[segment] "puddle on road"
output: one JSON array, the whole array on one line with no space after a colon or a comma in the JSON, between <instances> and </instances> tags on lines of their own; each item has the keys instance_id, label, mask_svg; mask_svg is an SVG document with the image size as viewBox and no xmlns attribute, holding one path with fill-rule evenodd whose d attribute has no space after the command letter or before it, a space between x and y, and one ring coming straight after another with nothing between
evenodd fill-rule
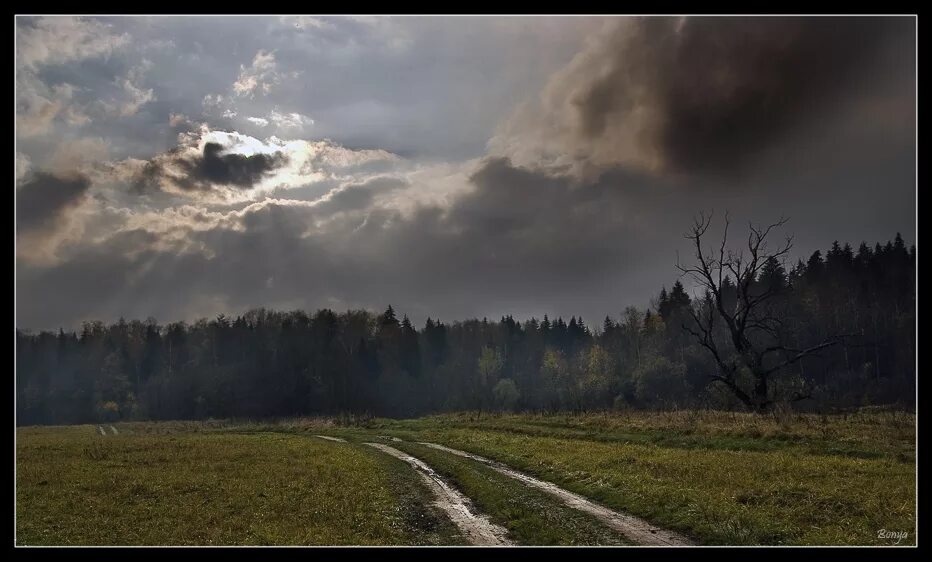
<instances>
[{"instance_id":1,"label":"puddle on road","mask_svg":"<svg viewBox=\"0 0 932 562\"><path fill-rule=\"evenodd\" d=\"M639 545L654 546L686 546L694 544L689 539L677 533L657 527L642 519L615 511L562 488L552 483L544 481L510 468L502 464L480 456L433 443L421 442L420 444L480 462L499 472L556 497L568 506L593 516Z\"/></svg>"},{"instance_id":2,"label":"puddle on road","mask_svg":"<svg viewBox=\"0 0 932 562\"><path fill-rule=\"evenodd\" d=\"M404 461L411 465L424 479L435 496L435 505L444 511L464 534L472 545L508 545L512 544L507 538L507 530L500 526L493 523L485 516L477 513L468 498L450 486L432 469L422 461L397 449L381 443L365 443L365 444Z\"/></svg>"}]
</instances>

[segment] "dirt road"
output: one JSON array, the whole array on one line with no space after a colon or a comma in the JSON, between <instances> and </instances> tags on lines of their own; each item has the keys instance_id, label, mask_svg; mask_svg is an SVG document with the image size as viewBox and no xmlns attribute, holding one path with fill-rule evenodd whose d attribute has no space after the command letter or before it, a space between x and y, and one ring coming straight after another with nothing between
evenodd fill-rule
<instances>
[{"instance_id":1,"label":"dirt road","mask_svg":"<svg viewBox=\"0 0 932 562\"><path fill-rule=\"evenodd\" d=\"M365 443L365 444L402 460L414 467L423 478L435 496L435 505L444 511L464 534L472 545L508 545L512 544L507 538L507 530L500 526L493 523L485 516L477 512L469 499L450 486L432 469L420 460L399 450L384 444L376 443Z\"/></svg>"},{"instance_id":2,"label":"dirt road","mask_svg":"<svg viewBox=\"0 0 932 562\"><path fill-rule=\"evenodd\" d=\"M433 443L422 442L423 445L483 463L497 471L556 497L569 506L589 514L616 530L637 544L648 546L686 546L694 544L689 539L675 532L662 529L642 519L615 511L591 501L579 495L559 487L552 483L544 481L510 468L502 464L480 456Z\"/></svg>"}]
</instances>

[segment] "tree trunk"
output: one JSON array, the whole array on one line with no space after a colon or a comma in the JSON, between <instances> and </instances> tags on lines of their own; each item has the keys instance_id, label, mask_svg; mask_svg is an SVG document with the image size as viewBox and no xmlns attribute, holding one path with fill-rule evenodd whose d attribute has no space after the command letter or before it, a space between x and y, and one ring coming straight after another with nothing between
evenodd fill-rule
<instances>
[{"instance_id":1,"label":"tree trunk","mask_svg":"<svg viewBox=\"0 0 932 562\"><path fill-rule=\"evenodd\" d=\"M753 396L755 404L755 410L759 413L765 413L769 410L768 389L768 382L766 374L759 372L755 372L755 383Z\"/></svg>"}]
</instances>

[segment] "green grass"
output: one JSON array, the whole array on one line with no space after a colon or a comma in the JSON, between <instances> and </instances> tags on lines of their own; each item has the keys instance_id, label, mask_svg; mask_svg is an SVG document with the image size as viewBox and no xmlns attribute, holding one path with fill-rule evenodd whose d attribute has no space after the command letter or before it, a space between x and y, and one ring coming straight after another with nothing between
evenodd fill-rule
<instances>
[{"instance_id":1,"label":"green grass","mask_svg":"<svg viewBox=\"0 0 932 562\"><path fill-rule=\"evenodd\" d=\"M528 545L620 545L627 544L621 536L590 516L566 506L558 500L547 494L529 487L480 463L421 445L408 442L392 442L391 445L421 459L470 498L482 513L488 514L492 521L508 529L510 538L517 544Z\"/></svg>"},{"instance_id":2,"label":"green grass","mask_svg":"<svg viewBox=\"0 0 932 562\"><path fill-rule=\"evenodd\" d=\"M891 540L877 538L879 529L908 531L910 537L902 543L915 544L915 468L912 418L874 414L846 419L801 416L783 423L765 417L737 415L736 422L724 423L732 414L714 415L690 421L668 415L649 414L629 416L499 416L476 419L474 415L443 416L398 422L379 421L373 431L421 440L431 440L489 457L616 508L690 535L703 544L890 544Z\"/></svg>"},{"instance_id":3,"label":"green grass","mask_svg":"<svg viewBox=\"0 0 932 562\"><path fill-rule=\"evenodd\" d=\"M17 449L17 544L451 544L462 541L450 523L430 505L431 499L414 471L403 462L356 443L340 444L314 439L313 434L339 435L356 442L391 435L410 441L432 441L492 458L607 505L685 534L701 544L886 545L895 541L878 537L879 530L909 532L899 544L915 544L915 415L890 412L867 412L828 416L806 415L762 416L716 412L672 412L568 415L523 415L453 414L410 420L296 419L273 422L216 421L118 424L119 436L96 437L93 426L19 429ZM608 544L619 537L590 518L479 463L411 443L392 443L434 466L522 544Z\"/></svg>"},{"instance_id":4,"label":"green grass","mask_svg":"<svg viewBox=\"0 0 932 562\"><path fill-rule=\"evenodd\" d=\"M413 435L427 430L476 428L533 436L559 437L585 440L649 444L673 448L761 451L791 450L799 453L827 454L860 458L881 458L887 456L914 459L915 445L915 416L899 412L860 413L830 416L802 415L779 417L727 412L678 412L641 412L626 414L542 415L477 415L473 413L450 414L410 420L375 420L374 425Z\"/></svg>"},{"instance_id":5,"label":"green grass","mask_svg":"<svg viewBox=\"0 0 932 562\"><path fill-rule=\"evenodd\" d=\"M457 544L463 542L452 525L431 506L427 492L405 463L359 446L328 442L297 435L172 432L150 435L131 432L121 425L121 436L96 436L93 426L18 429L17 438L17 545L186 545Z\"/></svg>"}]
</instances>

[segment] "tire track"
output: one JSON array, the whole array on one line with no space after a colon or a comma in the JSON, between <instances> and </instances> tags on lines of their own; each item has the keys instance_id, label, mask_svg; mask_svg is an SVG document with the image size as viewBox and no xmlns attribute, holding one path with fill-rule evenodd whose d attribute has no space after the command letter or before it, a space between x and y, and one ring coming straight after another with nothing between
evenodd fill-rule
<instances>
[{"instance_id":1,"label":"tire track","mask_svg":"<svg viewBox=\"0 0 932 562\"><path fill-rule=\"evenodd\" d=\"M690 546L694 544L690 539L676 532L660 528L642 519L618 512L589 500L584 497L564 489L552 483L541 480L484 457L434 443L419 442L423 445L480 462L501 473L518 480L527 485L536 488L556 497L568 506L589 514L616 530L638 545L653 546Z\"/></svg>"},{"instance_id":2,"label":"tire track","mask_svg":"<svg viewBox=\"0 0 932 562\"><path fill-rule=\"evenodd\" d=\"M477 513L468 498L450 486L432 469L421 460L399 450L381 443L365 443L365 445L372 447L406 462L412 466L425 481L436 498L434 504L445 512L473 545L494 546L512 545L511 541L507 537L507 530L489 520L487 516Z\"/></svg>"}]
</instances>

